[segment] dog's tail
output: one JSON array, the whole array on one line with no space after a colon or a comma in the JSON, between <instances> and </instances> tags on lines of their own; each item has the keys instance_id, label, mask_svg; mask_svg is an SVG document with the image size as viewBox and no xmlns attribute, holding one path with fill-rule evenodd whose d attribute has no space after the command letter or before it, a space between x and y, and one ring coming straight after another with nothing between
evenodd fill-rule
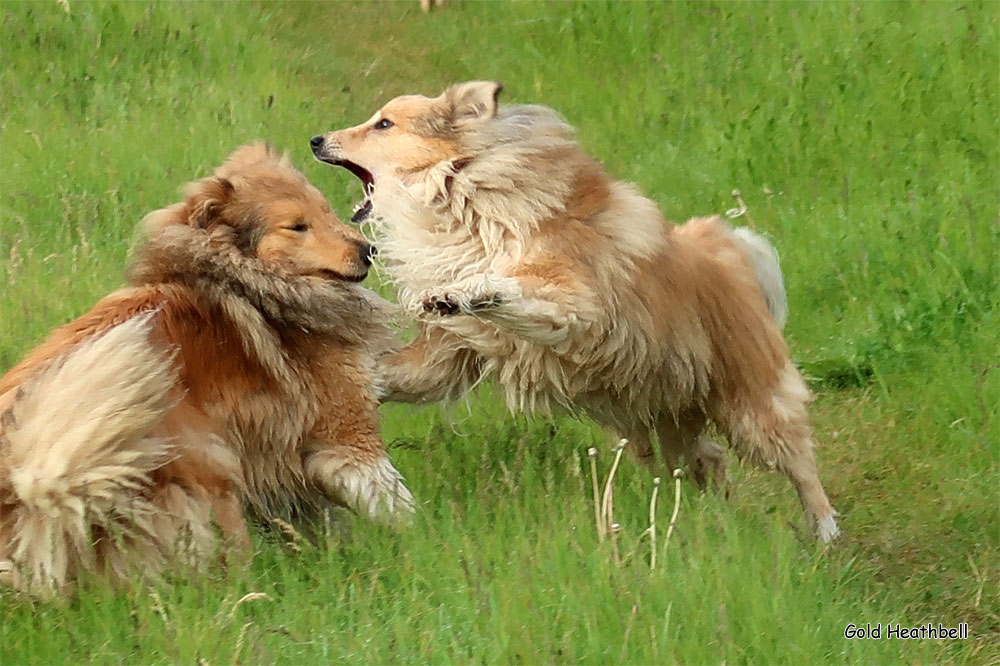
<instances>
[{"instance_id":1,"label":"dog's tail","mask_svg":"<svg viewBox=\"0 0 1000 666\"><path fill-rule=\"evenodd\" d=\"M171 443L152 435L173 403L172 391L176 381L173 358L149 343L153 312L134 317L82 342L23 386L7 411L0 418L0 537L0 559L4 559L5 575L15 586L43 594L52 593L81 571L110 563L98 561L97 549L113 547L108 542L121 539L131 542L151 534L149 500L144 497L151 472L171 459Z\"/></svg>"},{"instance_id":2,"label":"dog's tail","mask_svg":"<svg viewBox=\"0 0 1000 666\"><path fill-rule=\"evenodd\" d=\"M731 230L735 237L739 240L751 262L764 295L769 310L780 328L784 328L788 315L788 306L786 292L777 251L770 242L760 235L746 227L738 227Z\"/></svg>"}]
</instances>

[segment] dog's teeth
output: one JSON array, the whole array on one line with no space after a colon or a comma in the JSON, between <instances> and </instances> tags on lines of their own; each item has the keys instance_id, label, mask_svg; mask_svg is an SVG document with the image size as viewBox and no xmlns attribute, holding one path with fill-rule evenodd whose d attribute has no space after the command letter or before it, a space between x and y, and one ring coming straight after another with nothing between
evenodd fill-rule
<instances>
[{"instance_id":1,"label":"dog's teeth","mask_svg":"<svg viewBox=\"0 0 1000 666\"><path fill-rule=\"evenodd\" d=\"M355 207L351 217L351 222L359 223L365 220L372 213L372 203L371 198L367 197Z\"/></svg>"},{"instance_id":2,"label":"dog's teeth","mask_svg":"<svg viewBox=\"0 0 1000 666\"><path fill-rule=\"evenodd\" d=\"M371 203L370 191L365 198L354 206L351 213L356 213L362 210Z\"/></svg>"}]
</instances>

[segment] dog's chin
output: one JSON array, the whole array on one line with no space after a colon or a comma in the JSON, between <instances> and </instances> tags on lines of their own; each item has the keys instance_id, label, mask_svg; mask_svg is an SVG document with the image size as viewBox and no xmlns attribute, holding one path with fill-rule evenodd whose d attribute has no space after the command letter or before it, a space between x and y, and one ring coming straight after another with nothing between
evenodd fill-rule
<instances>
[{"instance_id":1,"label":"dog's chin","mask_svg":"<svg viewBox=\"0 0 1000 666\"><path fill-rule=\"evenodd\" d=\"M360 283L367 277L368 271L358 274L345 274L329 269L321 269L310 277L318 278L325 281L332 282L337 282Z\"/></svg>"}]
</instances>

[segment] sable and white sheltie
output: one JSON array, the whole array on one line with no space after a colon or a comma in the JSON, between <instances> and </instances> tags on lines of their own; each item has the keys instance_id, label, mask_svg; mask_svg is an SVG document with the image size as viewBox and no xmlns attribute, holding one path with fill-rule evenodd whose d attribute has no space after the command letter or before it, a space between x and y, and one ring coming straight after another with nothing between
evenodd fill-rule
<instances>
[{"instance_id":1,"label":"sable and white sheltie","mask_svg":"<svg viewBox=\"0 0 1000 666\"><path fill-rule=\"evenodd\" d=\"M642 459L653 461L655 440L669 466L685 455L699 480L724 475L725 450L701 435L709 421L716 425L739 455L789 476L820 539L827 542L838 534L834 511L818 478L806 405L810 395L791 359L781 332L788 310L777 254L764 238L746 229L733 229L720 218L698 218L678 226L665 222L655 205L630 185L614 180L573 141L572 130L552 110L538 106L498 106L499 83L477 80L453 86L437 97L405 96L391 100L363 124L313 137L310 143L318 160L346 168L362 180L367 197L354 214L355 221L373 215L385 265L398 286L401 303L422 318L416 341L386 359L386 395L393 400L426 401L452 396L489 376L500 384L512 408L547 409L551 403L582 410L629 441Z\"/></svg>"},{"instance_id":2,"label":"sable and white sheltie","mask_svg":"<svg viewBox=\"0 0 1000 666\"><path fill-rule=\"evenodd\" d=\"M217 533L237 544L248 544L245 509L267 518L308 519L335 501L371 518L393 521L412 512L412 498L386 454L378 429L375 356L389 347L392 337L384 322L384 302L358 284L368 273L373 249L359 233L338 221L325 198L284 158L262 143L238 149L214 175L189 185L183 202L148 215L127 285L101 300L89 313L60 328L0 380L0 557L5 577L17 587L45 593L62 590L86 569L123 579L134 564L153 571L179 556L198 562L220 549Z\"/></svg>"}]
</instances>

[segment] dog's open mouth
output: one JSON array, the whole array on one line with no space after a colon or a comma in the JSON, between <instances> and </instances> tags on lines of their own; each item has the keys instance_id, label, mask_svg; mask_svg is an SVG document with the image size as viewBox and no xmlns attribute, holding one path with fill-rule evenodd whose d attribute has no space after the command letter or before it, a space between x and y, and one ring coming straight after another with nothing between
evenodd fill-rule
<instances>
[{"instance_id":1,"label":"dog's open mouth","mask_svg":"<svg viewBox=\"0 0 1000 666\"><path fill-rule=\"evenodd\" d=\"M346 160L324 160L333 165L343 167L359 178L362 182L364 191L364 199L354 207L352 212L351 221L355 223L361 223L370 215L373 209L372 201L372 197L374 190L374 177L368 170L353 162Z\"/></svg>"}]
</instances>

